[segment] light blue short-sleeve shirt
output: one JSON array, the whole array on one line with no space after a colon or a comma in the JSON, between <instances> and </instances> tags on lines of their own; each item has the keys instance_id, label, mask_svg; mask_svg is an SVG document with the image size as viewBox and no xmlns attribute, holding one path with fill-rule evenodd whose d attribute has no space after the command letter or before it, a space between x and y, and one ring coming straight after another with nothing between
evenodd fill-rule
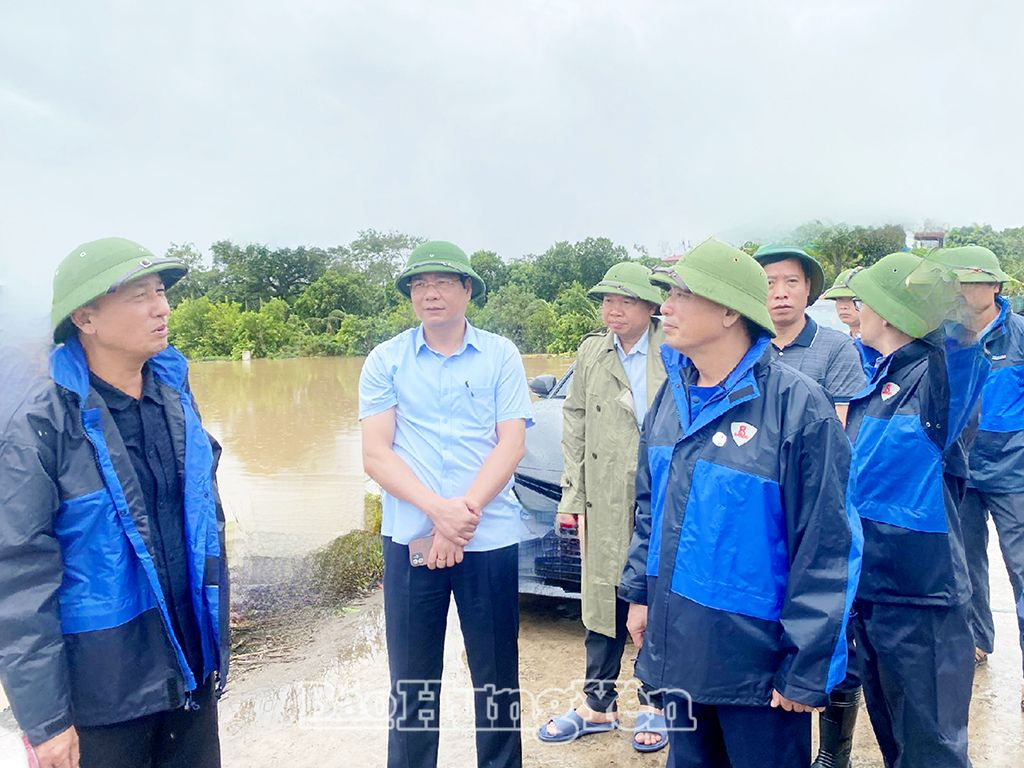
<instances>
[{"instance_id":1,"label":"light blue short-sleeve shirt","mask_svg":"<svg viewBox=\"0 0 1024 768\"><path fill-rule=\"evenodd\" d=\"M629 382L634 402L634 413L638 427L642 429L644 419L648 410L647 391L647 352L649 336L648 328L627 354L623 349L618 335L614 335L614 346Z\"/></svg>"},{"instance_id":2,"label":"light blue short-sleeve shirt","mask_svg":"<svg viewBox=\"0 0 1024 768\"><path fill-rule=\"evenodd\" d=\"M467 322L463 346L448 358L428 347L421 326L403 332L374 348L364 363L359 384L359 420L396 407L395 451L426 486L445 498L464 495L497 442L496 425L501 421L523 418L530 427L533 419L525 371L517 347L506 338L475 328ZM518 543L525 530L520 517L521 507L511 491L512 479L484 509L480 523L465 551L487 551ZM430 533L433 524L427 515L414 505L383 492L382 533L402 545Z\"/></svg>"}]
</instances>

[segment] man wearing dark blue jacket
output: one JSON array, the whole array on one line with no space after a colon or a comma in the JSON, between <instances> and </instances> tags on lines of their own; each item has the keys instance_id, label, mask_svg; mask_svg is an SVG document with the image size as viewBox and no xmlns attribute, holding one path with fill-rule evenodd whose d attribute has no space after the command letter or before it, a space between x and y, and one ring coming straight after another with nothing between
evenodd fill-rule
<instances>
[{"instance_id":1,"label":"man wearing dark blue jacket","mask_svg":"<svg viewBox=\"0 0 1024 768\"><path fill-rule=\"evenodd\" d=\"M61 264L54 279L52 324L55 347L50 360L50 377L29 389L0 425L0 675L15 716L44 768L87 768L214 768L220 765L216 697L226 680L228 657L228 587L223 518L214 475L220 446L204 431L188 384L186 360L167 344L168 306L164 289L185 274L186 266L175 259L159 258L137 244L117 237L79 245Z\"/></svg>"},{"instance_id":2,"label":"man wearing dark blue jacket","mask_svg":"<svg viewBox=\"0 0 1024 768\"><path fill-rule=\"evenodd\" d=\"M983 388L973 443L970 448L967 491L960 509L966 555L973 590L970 620L976 648L976 664L984 663L994 644L994 626L989 597L988 536L988 517L992 517L1015 600L1020 647L1024 650L1024 318L1012 312L1008 301L1001 296L1002 285L1011 279L1001 268L995 253L981 246L965 246L937 250L930 256L955 269L959 281L964 325L976 332L993 325L986 342L986 349L993 369ZM1021 705L1024 709L1024 692L1022 688Z\"/></svg>"},{"instance_id":3,"label":"man wearing dark blue jacket","mask_svg":"<svg viewBox=\"0 0 1024 768\"><path fill-rule=\"evenodd\" d=\"M652 280L671 291L662 308L666 345L661 348L668 376L646 417L638 458L636 526L618 594L630 605L628 628L641 649L636 671L642 680L665 691L670 743L669 766L791 766L805 768L810 762L810 712L827 704L829 691L846 676L846 626L860 569L860 527L844 503L850 448L831 402L816 382L765 354L775 329L767 309L768 281L763 269L746 253L711 239L686 254L671 268L656 270Z\"/></svg>"},{"instance_id":4,"label":"man wearing dark blue jacket","mask_svg":"<svg viewBox=\"0 0 1024 768\"><path fill-rule=\"evenodd\" d=\"M862 340L882 353L870 385L852 401L846 429L854 445L847 496L850 508L861 517L864 533L863 574L858 588L854 624L867 708L887 767L968 768L967 729L974 666L967 605L971 592L957 506L963 479L950 470L950 457L962 453L959 438L990 368L978 338L985 339L988 328L977 334L942 320L953 305L954 277L947 269L907 253L895 253L852 275L848 285L861 301Z\"/></svg>"}]
</instances>

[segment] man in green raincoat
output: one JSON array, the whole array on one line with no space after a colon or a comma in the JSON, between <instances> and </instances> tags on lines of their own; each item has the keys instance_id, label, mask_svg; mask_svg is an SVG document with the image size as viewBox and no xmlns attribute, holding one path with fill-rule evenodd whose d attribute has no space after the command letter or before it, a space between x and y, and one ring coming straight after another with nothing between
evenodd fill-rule
<instances>
[{"instance_id":1,"label":"man in green raincoat","mask_svg":"<svg viewBox=\"0 0 1024 768\"><path fill-rule=\"evenodd\" d=\"M586 631L586 703L540 728L542 742L570 742L583 735L616 729L618 723L616 683L628 633L626 629L627 603L617 598L616 591L621 576L633 530L635 494L634 484L640 429L649 406L666 376L659 349L663 340L659 319L653 317L664 297L650 282L650 270L637 262L623 262L613 266L588 295L601 300L602 319L607 330L584 337L577 354L572 385L563 409L563 457L562 498L556 525L577 526L580 533L582 557L582 615ZM642 685L639 692L641 711L634 730L633 745L639 751L654 751L667 745L659 697Z\"/></svg>"}]
</instances>

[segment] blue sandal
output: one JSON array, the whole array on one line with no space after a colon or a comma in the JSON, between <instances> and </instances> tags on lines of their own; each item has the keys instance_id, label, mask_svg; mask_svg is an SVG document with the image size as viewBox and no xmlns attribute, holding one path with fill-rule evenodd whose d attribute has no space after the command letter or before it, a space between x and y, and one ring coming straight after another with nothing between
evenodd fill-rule
<instances>
[{"instance_id":1,"label":"blue sandal","mask_svg":"<svg viewBox=\"0 0 1024 768\"><path fill-rule=\"evenodd\" d=\"M618 727L618 719L605 723L595 723L586 721L573 710L569 710L565 715L551 719L538 730L538 736L541 741L549 743L568 743L587 735L612 731ZM547 727L553 723L556 727L556 734L550 734Z\"/></svg>"},{"instance_id":2,"label":"blue sandal","mask_svg":"<svg viewBox=\"0 0 1024 768\"><path fill-rule=\"evenodd\" d=\"M637 714L636 724L633 730L633 736L632 743L635 750L644 753L654 752L664 748L668 744L667 725L664 715L652 712L641 712ZM661 736L660 741L653 744L645 744L638 742L636 736L641 733L653 733Z\"/></svg>"}]
</instances>

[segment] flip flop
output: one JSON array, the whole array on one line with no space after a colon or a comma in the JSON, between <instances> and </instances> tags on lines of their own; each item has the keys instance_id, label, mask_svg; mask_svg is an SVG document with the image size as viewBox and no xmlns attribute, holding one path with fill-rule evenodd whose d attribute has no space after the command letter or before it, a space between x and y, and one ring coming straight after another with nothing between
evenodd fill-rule
<instances>
[{"instance_id":1,"label":"flip flop","mask_svg":"<svg viewBox=\"0 0 1024 768\"><path fill-rule=\"evenodd\" d=\"M618 727L618 719L604 723L587 722L572 709L560 717L550 719L547 723L538 730L538 736L541 741L549 743L568 743L587 735L612 731ZM556 727L556 734L550 734L547 727L553 723Z\"/></svg>"},{"instance_id":2,"label":"flip flop","mask_svg":"<svg viewBox=\"0 0 1024 768\"><path fill-rule=\"evenodd\" d=\"M638 713L635 726L633 730L633 737L632 741L633 747L636 751L644 753L654 752L664 748L668 743L667 724L663 713L645 712ZM654 733L660 735L661 740L653 744L645 744L638 742L636 736L641 733Z\"/></svg>"}]
</instances>

